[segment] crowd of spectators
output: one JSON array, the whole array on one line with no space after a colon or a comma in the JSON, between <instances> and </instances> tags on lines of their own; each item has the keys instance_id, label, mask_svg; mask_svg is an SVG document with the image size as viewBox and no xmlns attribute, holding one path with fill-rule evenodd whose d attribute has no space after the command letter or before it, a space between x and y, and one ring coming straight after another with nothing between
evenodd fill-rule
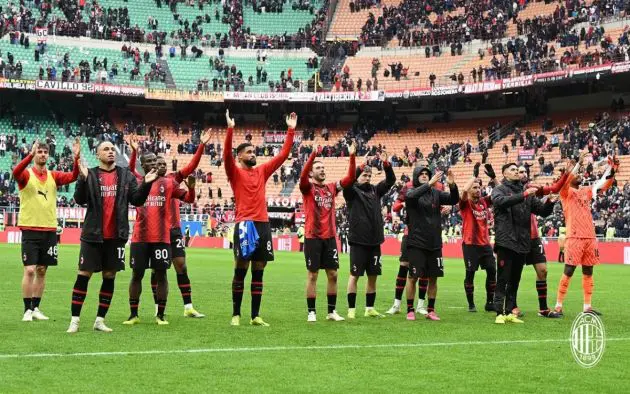
<instances>
[{"instance_id":1,"label":"crowd of spectators","mask_svg":"<svg viewBox=\"0 0 630 394\"><path fill-rule=\"evenodd\" d=\"M243 7L251 7L256 12L270 12L279 13L288 12L284 1L270 0L249 0L245 1L233 0L194 0L183 2L176 0L154 0L157 8L168 7L171 13L177 29L173 30L164 29L165 23L152 15L146 15L146 25L131 24L130 10L126 6L114 7L107 7L96 1L59 0L22 1L11 0L0 11L0 34L12 31L34 33L35 27L46 27L58 35L75 37L84 36L95 38L137 43L141 42L152 43L160 45L165 43L227 48L231 46L243 48L296 49L303 47L311 47L318 50L323 42L322 32L329 4L327 0L323 1L319 9L307 0L294 1L291 5L290 10L306 10L313 16L313 20L295 33L288 33L273 35L252 31L245 22L243 16ZM217 24L227 25L228 33L223 33L216 31L210 27ZM181 13L181 7L188 7L186 14L194 13L194 17L190 20ZM53 8L58 9L63 16L51 14Z\"/></svg>"},{"instance_id":2,"label":"crowd of spectators","mask_svg":"<svg viewBox=\"0 0 630 394\"><path fill-rule=\"evenodd\" d=\"M402 47L432 47L437 46L439 53L439 46L446 44L455 44L455 48L464 43L477 39L489 40L503 37L507 28L507 21L516 17L518 10L513 10L511 0L491 0L474 1L456 0L419 2L412 0L404 0L398 6L382 7L382 15L377 18L371 13L362 29L361 42L367 46L381 46L396 37ZM464 9L463 13L448 13L460 7ZM429 18L432 13L438 14L436 18Z\"/></svg>"}]
</instances>

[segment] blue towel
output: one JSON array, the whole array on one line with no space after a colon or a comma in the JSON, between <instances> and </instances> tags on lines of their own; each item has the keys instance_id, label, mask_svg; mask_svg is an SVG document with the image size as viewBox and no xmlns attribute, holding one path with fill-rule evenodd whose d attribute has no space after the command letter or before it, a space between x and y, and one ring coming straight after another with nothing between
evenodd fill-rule
<instances>
[{"instance_id":1,"label":"blue towel","mask_svg":"<svg viewBox=\"0 0 630 394\"><path fill-rule=\"evenodd\" d=\"M239 229L239 240L241 252L241 256L244 260L248 260L252 255L257 248L259 243L260 238L256 228L253 221L246 221L240 223L238 227Z\"/></svg>"}]
</instances>

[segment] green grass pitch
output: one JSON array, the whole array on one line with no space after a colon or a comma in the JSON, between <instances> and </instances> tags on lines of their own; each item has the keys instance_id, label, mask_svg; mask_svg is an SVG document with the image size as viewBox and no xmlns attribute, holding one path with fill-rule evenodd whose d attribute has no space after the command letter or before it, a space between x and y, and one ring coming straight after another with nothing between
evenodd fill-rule
<instances>
[{"instance_id":1,"label":"green grass pitch","mask_svg":"<svg viewBox=\"0 0 630 394\"><path fill-rule=\"evenodd\" d=\"M167 315L170 325L158 327L151 316L154 310L147 274L140 309L142 324L128 328L120 323L128 317L128 270L119 274L107 324L115 330L110 335L90 330L96 313L100 275L93 278L82 314L81 331L75 335L66 334L70 313L71 288L75 278L78 246L60 245L60 265L49 270L47 288L40 308L52 319L47 322L21 323L22 307L20 284L22 271L19 245L0 245L0 311L0 392L118 392L141 391L164 392L262 392L279 391L302 392L385 392L429 390L455 392L619 392L627 390L630 347L628 312L630 267L605 265L595 268L594 306L601 310L608 340L603 360L594 368L584 369L573 360L568 340L573 317L580 311L582 302L581 275L574 277L565 304L565 319L548 320L537 317L534 269L526 267L520 287L519 304L525 313L525 325L493 325L493 313L467 313L463 287L464 267L460 260L446 260L446 275L439 283L437 310L443 321L406 321L404 314L380 319L363 318L365 278L361 280L357 303L358 319L336 323L325 321L325 277L320 275L317 324L306 324L305 266L302 254L279 252L266 271L261 315L272 327L230 326L232 259L230 250L188 249L188 263L195 306L208 317L201 320L186 319L173 271L170 272L170 293ZM377 309L383 313L392 303L398 258L383 257L384 270L378 284ZM346 254L341 259L338 311L345 317L348 259ZM554 303L562 265L549 264L549 302ZM476 280L477 307L483 306L485 273L479 271ZM249 322L249 273L243 303L244 322Z\"/></svg>"}]
</instances>

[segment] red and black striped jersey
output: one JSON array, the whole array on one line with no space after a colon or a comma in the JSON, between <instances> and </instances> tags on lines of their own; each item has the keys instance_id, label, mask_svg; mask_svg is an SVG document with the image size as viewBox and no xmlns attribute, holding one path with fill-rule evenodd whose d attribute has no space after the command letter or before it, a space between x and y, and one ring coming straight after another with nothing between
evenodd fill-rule
<instances>
[{"instance_id":1,"label":"red and black striped jersey","mask_svg":"<svg viewBox=\"0 0 630 394\"><path fill-rule=\"evenodd\" d=\"M170 177L161 177L152 183L151 189L148 197L144 205L136 208L137 214L132 238L132 242L163 243L170 243L170 230L172 226L172 219L173 199L181 199L191 203L194 198L194 191L181 189L174 179Z\"/></svg>"}]
</instances>

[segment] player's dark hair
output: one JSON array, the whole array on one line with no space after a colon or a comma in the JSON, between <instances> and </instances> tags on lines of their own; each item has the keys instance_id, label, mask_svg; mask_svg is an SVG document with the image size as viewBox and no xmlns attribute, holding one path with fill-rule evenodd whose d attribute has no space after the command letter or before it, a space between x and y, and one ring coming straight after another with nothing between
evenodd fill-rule
<instances>
[{"instance_id":1,"label":"player's dark hair","mask_svg":"<svg viewBox=\"0 0 630 394\"><path fill-rule=\"evenodd\" d=\"M518 168L517 164L513 162L509 162L511 163L507 163L502 166L502 173L507 169L512 166L516 166Z\"/></svg>"},{"instance_id":2,"label":"player's dark hair","mask_svg":"<svg viewBox=\"0 0 630 394\"><path fill-rule=\"evenodd\" d=\"M108 142L114 144L109 140L103 140L99 142L98 143L95 148L96 151L98 151L98 150L103 143L107 143Z\"/></svg>"},{"instance_id":3,"label":"player's dark hair","mask_svg":"<svg viewBox=\"0 0 630 394\"><path fill-rule=\"evenodd\" d=\"M240 152L247 148L254 145L250 144L252 143L246 142L238 145L236 149L237 154L240 154Z\"/></svg>"},{"instance_id":4,"label":"player's dark hair","mask_svg":"<svg viewBox=\"0 0 630 394\"><path fill-rule=\"evenodd\" d=\"M144 164L146 160L147 157L151 155L156 155L152 152L147 152L140 156L140 160L141 164ZM157 160L157 157L156 158Z\"/></svg>"},{"instance_id":5,"label":"player's dark hair","mask_svg":"<svg viewBox=\"0 0 630 394\"><path fill-rule=\"evenodd\" d=\"M44 149L48 151L50 151L49 145L47 143L43 142L39 142L37 145L37 149Z\"/></svg>"}]
</instances>

